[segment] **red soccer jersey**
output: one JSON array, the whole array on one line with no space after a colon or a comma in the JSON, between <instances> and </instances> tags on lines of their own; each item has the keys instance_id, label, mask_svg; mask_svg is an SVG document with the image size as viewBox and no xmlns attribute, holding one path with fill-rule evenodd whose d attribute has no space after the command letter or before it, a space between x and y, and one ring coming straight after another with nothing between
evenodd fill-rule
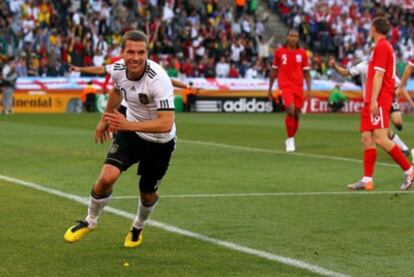
<instances>
[{"instance_id":1,"label":"red soccer jersey","mask_svg":"<svg viewBox=\"0 0 414 277\"><path fill-rule=\"evenodd\" d=\"M305 50L300 48L291 50L285 46L276 50L275 53L272 67L278 70L278 88L284 92L293 93L303 93L303 89L304 77L303 70L309 70L309 63L307 54Z\"/></svg>"},{"instance_id":2,"label":"red soccer jersey","mask_svg":"<svg viewBox=\"0 0 414 277\"><path fill-rule=\"evenodd\" d=\"M395 57L393 49L391 45L385 38L381 38L377 43L373 51L369 62L367 75L366 86L366 95L364 101L366 104L371 102L373 86L373 81L376 69L384 72L384 76L381 88L377 100L379 105L391 105L394 94L396 70L395 61Z\"/></svg>"},{"instance_id":3,"label":"red soccer jersey","mask_svg":"<svg viewBox=\"0 0 414 277\"><path fill-rule=\"evenodd\" d=\"M409 60L409 65L413 67L414 67L414 56L413 58L411 58L410 62Z\"/></svg>"}]
</instances>

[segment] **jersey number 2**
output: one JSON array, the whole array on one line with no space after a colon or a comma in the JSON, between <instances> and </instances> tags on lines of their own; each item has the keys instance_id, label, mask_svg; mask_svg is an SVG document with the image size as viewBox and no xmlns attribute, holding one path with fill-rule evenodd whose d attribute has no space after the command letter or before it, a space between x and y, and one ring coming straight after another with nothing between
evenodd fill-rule
<instances>
[{"instance_id":1,"label":"jersey number 2","mask_svg":"<svg viewBox=\"0 0 414 277\"><path fill-rule=\"evenodd\" d=\"M287 55L285 54L283 54L281 58L282 62L283 65L287 65Z\"/></svg>"}]
</instances>

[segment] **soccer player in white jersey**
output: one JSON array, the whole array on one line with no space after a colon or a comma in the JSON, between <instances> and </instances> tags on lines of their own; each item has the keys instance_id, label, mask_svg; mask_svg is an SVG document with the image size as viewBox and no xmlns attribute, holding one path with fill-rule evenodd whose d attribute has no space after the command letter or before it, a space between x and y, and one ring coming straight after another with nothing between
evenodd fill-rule
<instances>
[{"instance_id":1,"label":"soccer player in white jersey","mask_svg":"<svg viewBox=\"0 0 414 277\"><path fill-rule=\"evenodd\" d=\"M115 86L110 94L106 111L98 123L95 132L95 142L105 142L109 140L111 131L117 131L99 176L93 187L90 197L88 211L86 218L68 229L63 238L69 242L75 242L80 240L88 233L96 228L99 216L111 198L113 186L123 171L127 170L130 166L139 162L137 173L140 177L139 185L140 193L140 199L136 216L124 241L124 247L136 247L142 242L144 224L158 203L158 195L157 190L163 177L167 171L170 159L175 146L175 119L172 82L164 70L156 63L148 59L148 40L145 34L139 31L133 30L125 33L121 42L122 57L125 63L115 64L112 76ZM116 110L124 99L127 108L126 117Z\"/></svg>"},{"instance_id":2,"label":"soccer player in white jersey","mask_svg":"<svg viewBox=\"0 0 414 277\"><path fill-rule=\"evenodd\" d=\"M361 83L363 87L363 94L365 89L366 76L368 68L368 62L366 61L359 62L359 63L346 69L338 65L332 57L329 62L329 64L334 70L344 77L350 76L355 77L359 76L361 79ZM397 130L401 131L403 122L402 117L402 113L398 101L398 96L401 92L403 94L412 107L414 107L414 103L405 89L398 91L396 89L396 94L395 94L390 112L390 117L391 121ZM408 147L396 133L390 127L388 132L388 136L392 141L398 145L405 155L409 155L410 152ZM399 82L398 76L396 79L396 86L398 86Z\"/></svg>"}]
</instances>

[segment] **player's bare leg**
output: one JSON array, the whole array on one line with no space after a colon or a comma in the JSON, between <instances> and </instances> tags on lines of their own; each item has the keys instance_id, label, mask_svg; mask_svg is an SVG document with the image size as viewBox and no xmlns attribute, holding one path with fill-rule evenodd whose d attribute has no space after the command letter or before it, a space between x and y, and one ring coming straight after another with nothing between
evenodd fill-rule
<instances>
[{"instance_id":1,"label":"player's bare leg","mask_svg":"<svg viewBox=\"0 0 414 277\"><path fill-rule=\"evenodd\" d=\"M404 154L404 155L408 156L410 153L408 146L406 145L398 135L389 128L389 131L388 136L394 143L398 145ZM403 124L402 115L401 111L395 111L390 114L390 120L397 130L401 131L402 129Z\"/></svg>"},{"instance_id":2,"label":"player's bare leg","mask_svg":"<svg viewBox=\"0 0 414 277\"><path fill-rule=\"evenodd\" d=\"M376 145L373 136L372 132L366 131L368 132L362 132L361 137L362 142L364 147L363 164L363 178L359 181L355 183L348 185L347 187L352 190L374 190L373 175L375 166L375 162L377 157Z\"/></svg>"},{"instance_id":3,"label":"player's bare leg","mask_svg":"<svg viewBox=\"0 0 414 277\"><path fill-rule=\"evenodd\" d=\"M408 190L412 186L414 179L414 170L412 166L402 152L401 149L388 138L388 129L375 129L374 132L374 137L376 144L377 144L388 153L401 168L404 172L404 181L400 188L402 190Z\"/></svg>"},{"instance_id":4,"label":"player's bare leg","mask_svg":"<svg viewBox=\"0 0 414 277\"><path fill-rule=\"evenodd\" d=\"M75 225L70 227L66 232L64 236L64 239L69 242L75 242L81 239L88 233L96 228L97 223L99 216L106 205L110 202L112 193L112 187L122 172L116 167L112 165L105 164L102 169L100 175L93 188L90 196L88 210L88 214L84 221L80 221Z\"/></svg>"}]
</instances>

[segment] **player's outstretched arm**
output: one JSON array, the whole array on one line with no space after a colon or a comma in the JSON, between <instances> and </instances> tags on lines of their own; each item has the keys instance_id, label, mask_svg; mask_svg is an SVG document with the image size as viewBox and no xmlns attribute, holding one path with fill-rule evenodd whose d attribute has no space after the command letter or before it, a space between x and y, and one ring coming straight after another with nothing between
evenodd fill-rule
<instances>
[{"instance_id":1,"label":"player's outstretched arm","mask_svg":"<svg viewBox=\"0 0 414 277\"><path fill-rule=\"evenodd\" d=\"M398 87L396 93L399 94L397 95L404 94L405 87L407 83L407 82L411 75L414 69L414 66L412 66L409 64L408 63L405 69L402 77L401 78L400 83Z\"/></svg>"},{"instance_id":2,"label":"player's outstretched arm","mask_svg":"<svg viewBox=\"0 0 414 277\"><path fill-rule=\"evenodd\" d=\"M175 79L171 78L172 83L173 87L178 88L185 89L189 87L187 84Z\"/></svg>"},{"instance_id":3,"label":"player's outstretched arm","mask_svg":"<svg viewBox=\"0 0 414 277\"><path fill-rule=\"evenodd\" d=\"M171 78L172 83L173 87L183 89L188 89L196 93L197 92L201 91L200 90L199 88L196 88L189 85L176 79Z\"/></svg>"},{"instance_id":4,"label":"player's outstretched arm","mask_svg":"<svg viewBox=\"0 0 414 277\"><path fill-rule=\"evenodd\" d=\"M103 143L110 140L111 139L111 135L110 131L112 131L109 125L105 119L105 116L102 116L96 127L95 132L95 143L99 143L97 142ZM108 112L113 111L113 110L118 108L122 100L122 97L119 91L115 88L114 88L109 95L108 103L106 108L106 112Z\"/></svg>"},{"instance_id":5,"label":"player's outstretched arm","mask_svg":"<svg viewBox=\"0 0 414 277\"><path fill-rule=\"evenodd\" d=\"M338 65L332 57L329 61L329 66L333 68L336 72L340 74L341 76L346 77L350 76L350 74L349 70Z\"/></svg>"},{"instance_id":6,"label":"player's outstretched arm","mask_svg":"<svg viewBox=\"0 0 414 277\"><path fill-rule=\"evenodd\" d=\"M119 113L116 109L112 111L114 113L106 112L104 114L104 119L109 125L111 130L118 131L131 131L147 133L166 133L170 132L172 128L174 123L175 115L174 111L158 111L156 119L145 121L128 121L123 114Z\"/></svg>"},{"instance_id":7,"label":"player's outstretched arm","mask_svg":"<svg viewBox=\"0 0 414 277\"><path fill-rule=\"evenodd\" d=\"M399 88L400 90L406 99L409 103L411 107L414 107L414 103L411 97L405 88L406 87L402 87L401 90L399 86ZM396 92L398 93L398 91ZM396 94L398 95L400 94Z\"/></svg>"},{"instance_id":8,"label":"player's outstretched arm","mask_svg":"<svg viewBox=\"0 0 414 277\"><path fill-rule=\"evenodd\" d=\"M70 64L69 66L71 71L77 72L94 75L103 75L106 73L105 68L104 66L94 66L80 67Z\"/></svg>"}]
</instances>

